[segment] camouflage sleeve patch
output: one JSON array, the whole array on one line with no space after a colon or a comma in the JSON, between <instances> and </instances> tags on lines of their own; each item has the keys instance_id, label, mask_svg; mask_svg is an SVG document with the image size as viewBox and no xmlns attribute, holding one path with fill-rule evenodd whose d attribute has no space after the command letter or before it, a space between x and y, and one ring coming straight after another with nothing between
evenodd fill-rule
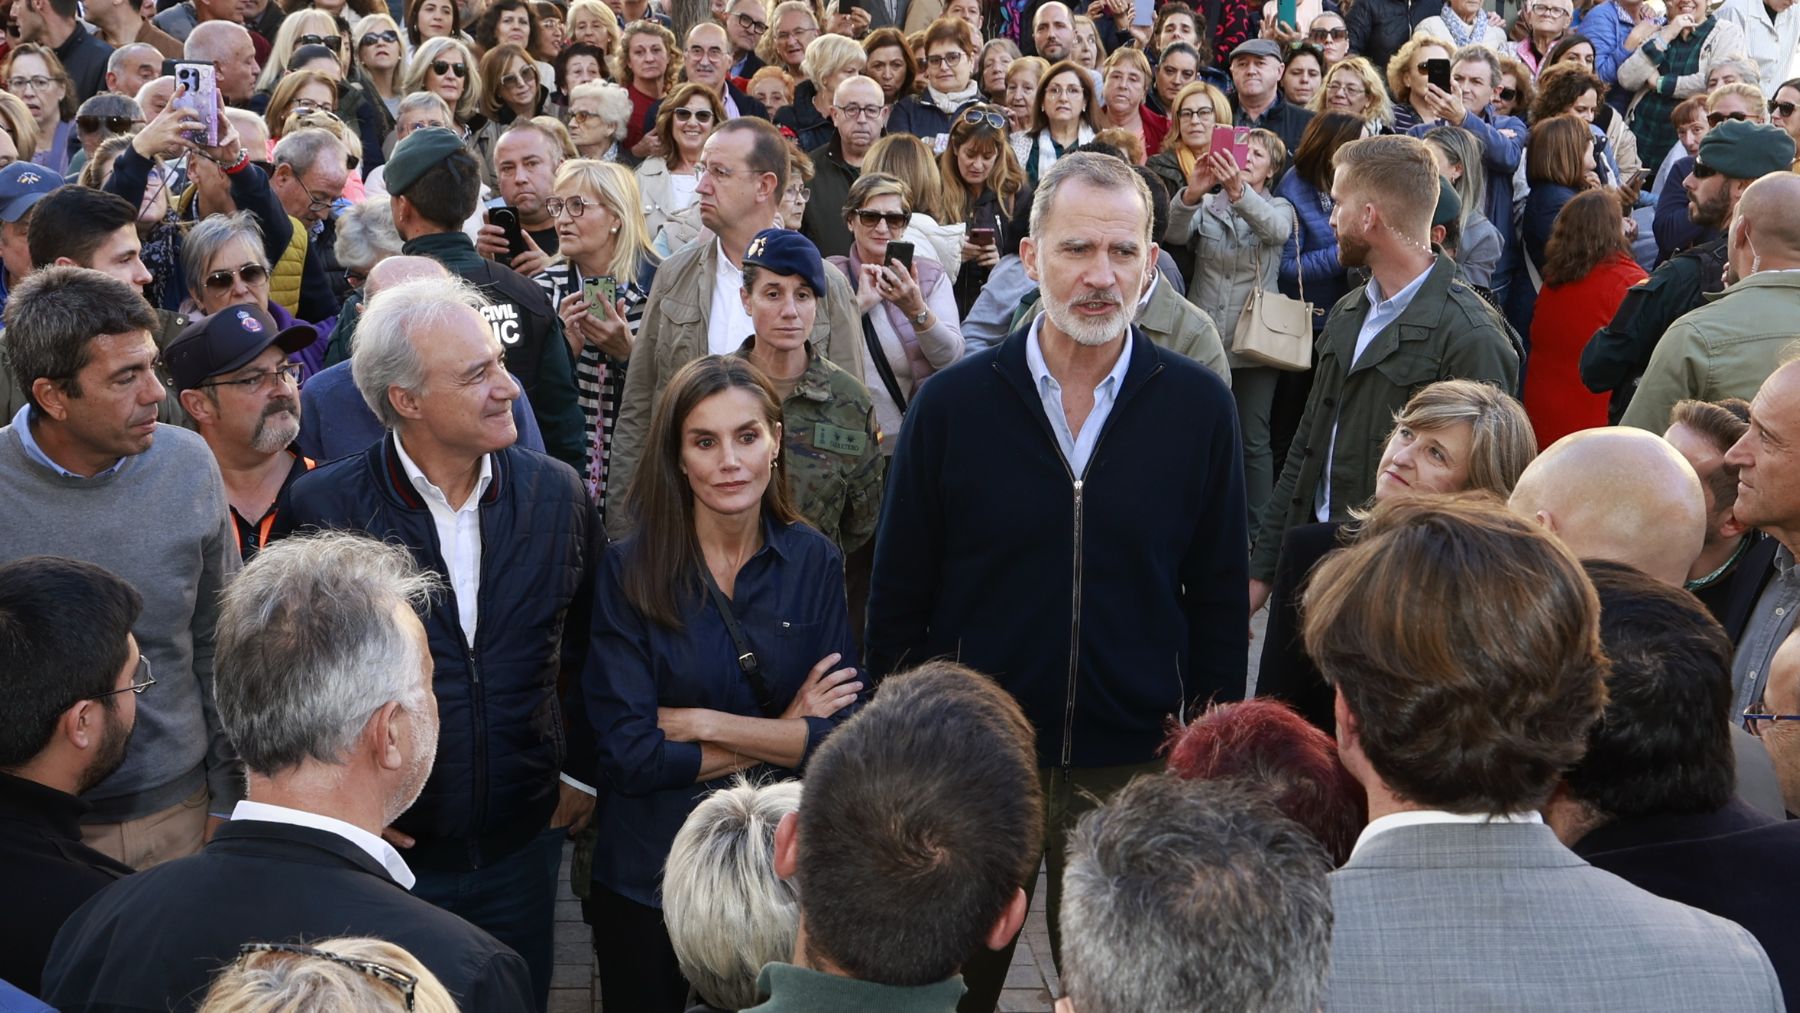
<instances>
[{"instance_id":1,"label":"camouflage sleeve patch","mask_svg":"<svg viewBox=\"0 0 1800 1013\"><path fill-rule=\"evenodd\" d=\"M854 457L862 456L868 444L867 434L819 422L813 427L812 444L814 448Z\"/></svg>"}]
</instances>

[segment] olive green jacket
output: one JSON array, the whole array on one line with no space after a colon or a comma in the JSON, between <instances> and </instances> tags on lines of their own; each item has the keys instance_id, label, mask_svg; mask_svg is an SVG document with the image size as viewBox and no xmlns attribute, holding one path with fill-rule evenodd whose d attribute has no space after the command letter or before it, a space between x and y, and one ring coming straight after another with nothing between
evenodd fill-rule
<instances>
[{"instance_id":1,"label":"olive green jacket","mask_svg":"<svg viewBox=\"0 0 1800 1013\"><path fill-rule=\"evenodd\" d=\"M1800 274L1770 271L1751 275L1719 293L1704 296L1705 303L1671 323L1657 344L1637 390L1620 422L1660 434L1668 427L1671 408L1682 399L1713 401L1731 397L1753 399L1764 380L1781 364L1782 352L1800 335Z\"/></svg>"},{"instance_id":2,"label":"olive green jacket","mask_svg":"<svg viewBox=\"0 0 1800 1013\"><path fill-rule=\"evenodd\" d=\"M1453 378L1486 381L1513 395L1518 391L1522 347L1515 332L1467 283L1457 278L1455 262L1440 252L1429 276L1405 310L1377 334L1361 356L1353 361L1359 331L1371 308L1366 286L1355 288L1334 306L1315 349L1313 386L1278 481L1254 531L1250 577L1268 582L1273 578L1285 530L1312 521L1328 455L1330 459L1330 520L1341 521L1373 498L1376 469L1396 415L1417 390L1432 383Z\"/></svg>"},{"instance_id":3,"label":"olive green jacket","mask_svg":"<svg viewBox=\"0 0 1800 1013\"><path fill-rule=\"evenodd\" d=\"M793 503L806 520L837 544L846 556L867 542L875 530L881 504L886 457L880 452L882 438L869 391L864 384L822 356L808 343L808 368L783 404L782 468ZM752 337L734 354L747 359L756 339Z\"/></svg>"}]
</instances>

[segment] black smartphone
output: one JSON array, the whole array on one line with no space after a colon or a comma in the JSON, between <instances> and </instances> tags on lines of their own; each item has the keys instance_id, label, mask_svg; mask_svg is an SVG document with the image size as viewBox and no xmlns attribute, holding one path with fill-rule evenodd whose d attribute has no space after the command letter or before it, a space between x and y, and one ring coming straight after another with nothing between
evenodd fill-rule
<instances>
[{"instance_id":1,"label":"black smartphone","mask_svg":"<svg viewBox=\"0 0 1800 1013\"><path fill-rule=\"evenodd\" d=\"M1448 94L1451 88L1451 61L1445 57L1425 60L1425 66L1428 82Z\"/></svg>"},{"instance_id":2,"label":"black smartphone","mask_svg":"<svg viewBox=\"0 0 1800 1013\"><path fill-rule=\"evenodd\" d=\"M888 266L902 265L908 272L912 268L914 252L914 246L911 242L895 241L890 241L887 246L885 262Z\"/></svg>"},{"instance_id":3,"label":"black smartphone","mask_svg":"<svg viewBox=\"0 0 1800 1013\"><path fill-rule=\"evenodd\" d=\"M508 250L507 255L508 261L527 250L516 209L506 206L489 208L486 218L488 223L501 227L505 234Z\"/></svg>"}]
</instances>

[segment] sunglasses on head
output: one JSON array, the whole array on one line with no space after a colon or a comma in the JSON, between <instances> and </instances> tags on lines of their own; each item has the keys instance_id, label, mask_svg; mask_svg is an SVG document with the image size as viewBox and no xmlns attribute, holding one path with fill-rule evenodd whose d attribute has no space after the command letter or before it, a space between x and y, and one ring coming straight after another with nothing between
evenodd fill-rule
<instances>
[{"instance_id":1,"label":"sunglasses on head","mask_svg":"<svg viewBox=\"0 0 1800 1013\"><path fill-rule=\"evenodd\" d=\"M382 42L397 44L400 40L397 32L384 30L366 34L359 45L365 48Z\"/></svg>"},{"instance_id":2,"label":"sunglasses on head","mask_svg":"<svg viewBox=\"0 0 1800 1013\"><path fill-rule=\"evenodd\" d=\"M343 40L341 35L324 36L313 34L307 34L299 37L296 41L296 46L315 45L324 46L335 53L340 52Z\"/></svg>"},{"instance_id":3,"label":"sunglasses on head","mask_svg":"<svg viewBox=\"0 0 1800 1013\"><path fill-rule=\"evenodd\" d=\"M267 269L257 264L247 264L235 270L227 269L211 272L204 277L204 284L207 289L217 292L224 292L232 287L236 279L240 279L247 285L253 286L264 282L268 276Z\"/></svg>"},{"instance_id":4,"label":"sunglasses on head","mask_svg":"<svg viewBox=\"0 0 1800 1013\"><path fill-rule=\"evenodd\" d=\"M1742 112L1723 113L1713 112L1707 115L1706 119L1709 126L1716 127L1728 120L1744 121L1749 118L1747 114Z\"/></svg>"},{"instance_id":5,"label":"sunglasses on head","mask_svg":"<svg viewBox=\"0 0 1800 1013\"><path fill-rule=\"evenodd\" d=\"M1007 130L1009 125L1007 115L991 106L972 106L964 111L959 118L964 122L976 126L985 125L993 129L1003 131Z\"/></svg>"},{"instance_id":6,"label":"sunglasses on head","mask_svg":"<svg viewBox=\"0 0 1800 1013\"><path fill-rule=\"evenodd\" d=\"M453 64L444 60L436 60L430 65L432 72L440 76L450 72L460 79L466 79L468 75L468 69L466 64L462 63Z\"/></svg>"},{"instance_id":7,"label":"sunglasses on head","mask_svg":"<svg viewBox=\"0 0 1800 1013\"><path fill-rule=\"evenodd\" d=\"M1768 103L1768 111L1773 115L1779 115L1783 117L1788 117L1793 115L1797 107L1797 103L1771 100Z\"/></svg>"},{"instance_id":8,"label":"sunglasses on head","mask_svg":"<svg viewBox=\"0 0 1800 1013\"><path fill-rule=\"evenodd\" d=\"M95 133L103 129L112 134L121 134L132 130L140 121L128 116L107 116L84 115L76 117L77 126L82 133Z\"/></svg>"}]
</instances>

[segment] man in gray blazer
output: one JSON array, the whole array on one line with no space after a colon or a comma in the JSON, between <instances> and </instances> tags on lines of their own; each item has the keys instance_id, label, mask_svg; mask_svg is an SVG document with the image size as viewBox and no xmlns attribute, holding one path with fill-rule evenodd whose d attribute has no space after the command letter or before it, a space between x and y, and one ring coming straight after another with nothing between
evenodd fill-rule
<instances>
[{"instance_id":1,"label":"man in gray blazer","mask_svg":"<svg viewBox=\"0 0 1800 1013\"><path fill-rule=\"evenodd\" d=\"M1757 940L1733 922L1652 895L1592 866L1563 846L1538 815L1562 771L1578 761L1606 698L1595 591L1574 557L1551 534L1487 501L1406 499L1377 508L1357 544L1326 559L1311 579L1304 630L1306 648L1335 689L1340 758L1367 791L1371 821L1332 883L1335 923L1326 1008L1335 1011L1714 1009L1774 1011L1784 1008L1775 973Z\"/></svg>"}]
</instances>

